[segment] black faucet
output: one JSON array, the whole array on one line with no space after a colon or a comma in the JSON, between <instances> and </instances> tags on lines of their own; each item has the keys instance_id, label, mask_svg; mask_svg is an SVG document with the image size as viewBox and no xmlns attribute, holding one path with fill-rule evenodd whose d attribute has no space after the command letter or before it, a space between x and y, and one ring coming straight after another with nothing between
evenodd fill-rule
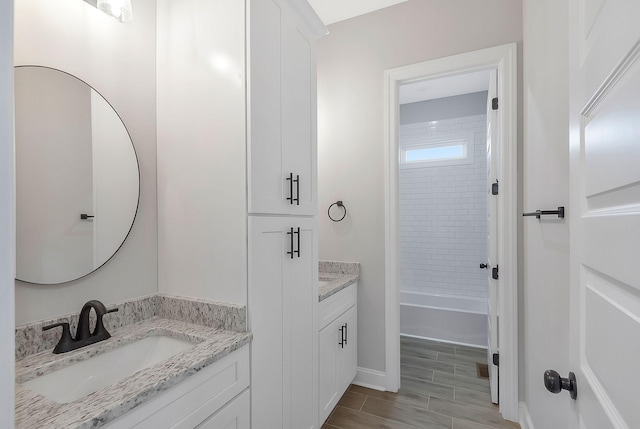
<instances>
[{"instance_id":1,"label":"black faucet","mask_svg":"<svg viewBox=\"0 0 640 429\"><path fill-rule=\"evenodd\" d=\"M105 340L111 337L111 336L104 326L103 317L105 314L118 311L117 307L108 311L102 302L96 300L91 300L84 304L80 314L75 339L71 335L68 322L62 322L49 325L43 327L43 331L60 326L63 328L61 338L53 351L54 354L64 353L70 351L92 344ZM96 311L96 324L93 332L90 332L89 315L92 308Z\"/></svg>"}]
</instances>

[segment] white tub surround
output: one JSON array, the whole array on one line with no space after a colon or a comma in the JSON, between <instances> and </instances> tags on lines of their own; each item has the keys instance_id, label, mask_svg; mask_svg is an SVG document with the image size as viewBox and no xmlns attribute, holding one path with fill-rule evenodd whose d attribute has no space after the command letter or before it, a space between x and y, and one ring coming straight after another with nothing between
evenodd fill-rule
<instances>
[{"instance_id":1,"label":"white tub surround","mask_svg":"<svg viewBox=\"0 0 640 429\"><path fill-rule=\"evenodd\" d=\"M104 321L112 337L104 341L69 352L55 355L50 350L61 334L55 331L52 338L37 333L45 322L18 327L16 331L16 348L22 356L16 363L16 428L87 428L100 427L124 414L220 360L251 341L252 334L245 332L245 307L162 295L154 295L108 307L118 307L119 311L105 316ZM52 401L24 387L21 383L144 338L158 335L171 337L194 343L194 347L179 353L157 364L141 370L118 382L72 402L61 404ZM77 322L77 315L69 315L54 320ZM34 354L28 352L45 349ZM34 344L27 346L31 340Z\"/></svg>"},{"instance_id":2,"label":"white tub surround","mask_svg":"<svg viewBox=\"0 0 640 429\"><path fill-rule=\"evenodd\" d=\"M322 301L332 295L344 289L359 280L360 263L355 262L319 261L319 301Z\"/></svg>"},{"instance_id":3,"label":"white tub surround","mask_svg":"<svg viewBox=\"0 0 640 429\"><path fill-rule=\"evenodd\" d=\"M488 311L486 299L430 294L408 291L400 291L400 331L401 335L430 339L440 341L485 348L487 347L488 331L487 323Z\"/></svg>"}]
</instances>

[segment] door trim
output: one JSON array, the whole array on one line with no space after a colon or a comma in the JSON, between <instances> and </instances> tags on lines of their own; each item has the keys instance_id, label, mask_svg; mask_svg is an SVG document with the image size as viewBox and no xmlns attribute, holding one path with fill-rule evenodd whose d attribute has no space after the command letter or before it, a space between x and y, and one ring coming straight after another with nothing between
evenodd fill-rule
<instances>
[{"instance_id":1,"label":"door trim","mask_svg":"<svg viewBox=\"0 0 640 429\"><path fill-rule=\"evenodd\" d=\"M398 148L398 126L399 122L398 89L400 84L427 78L435 78L488 69L498 69L498 97L500 101L498 136L498 167L500 186L498 205L498 259L500 266L500 292L498 302L498 313L500 317L499 341L500 347L500 411L506 420L518 421L518 364L517 227L518 223L517 210L517 101L517 48L515 43L504 45L391 69L385 71L385 303L386 389L394 392L398 390L400 381L399 306L399 257Z\"/></svg>"}]
</instances>

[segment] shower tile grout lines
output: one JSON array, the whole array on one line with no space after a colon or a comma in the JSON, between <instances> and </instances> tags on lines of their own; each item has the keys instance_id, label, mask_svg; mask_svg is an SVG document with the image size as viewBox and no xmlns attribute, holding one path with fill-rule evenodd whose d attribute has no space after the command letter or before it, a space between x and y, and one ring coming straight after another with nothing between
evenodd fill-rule
<instances>
[{"instance_id":1,"label":"shower tile grout lines","mask_svg":"<svg viewBox=\"0 0 640 429\"><path fill-rule=\"evenodd\" d=\"M488 379L477 377L477 364L487 364L487 350L472 347L455 345L420 339L401 337L401 388L398 393L384 392L353 385L345 393L321 429L509 429L520 428L518 424L503 420L496 405L491 403Z\"/></svg>"}]
</instances>

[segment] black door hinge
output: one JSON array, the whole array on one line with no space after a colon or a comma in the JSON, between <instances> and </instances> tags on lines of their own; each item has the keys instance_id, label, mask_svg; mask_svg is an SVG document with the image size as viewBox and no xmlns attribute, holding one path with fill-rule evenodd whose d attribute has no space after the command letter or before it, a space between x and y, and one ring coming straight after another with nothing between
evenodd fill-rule
<instances>
[{"instance_id":1,"label":"black door hinge","mask_svg":"<svg viewBox=\"0 0 640 429\"><path fill-rule=\"evenodd\" d=\"M498 99L497 97L492 99L492 110L498 110Z\"/></svg>"},{"instance_id":2,"label":"black door hinge","mask_svg":"<svg viewBox=\"0 0 640 429\"><path fill-rule=\"evenodd\" d=\"M496 280L499 278L499 266L497 265L493 268L492 269L492 277L495 281Z\"/></svg>"},{"instance_id":3,"label":"black door hinge","mask_svg":"<svg viewBox=\"0 0 640 429\"><path fill-rule=\"evenodd\" d=\"M492 361L493 365L498 366L499 366L499 355L498 353L494 353L492 356Z\"/></svg>"},{"instance_id":4,"label":"black door hinge","mask_svg":"<svg viewBox=\"0 0 640 429\"><path fill-rule=\"evenodd\" d=\"M496 182L491 185L491 194L495 196L496 195L498 195L499 189L498 180L496 180Z\"/></svg>"}]
</instances>

